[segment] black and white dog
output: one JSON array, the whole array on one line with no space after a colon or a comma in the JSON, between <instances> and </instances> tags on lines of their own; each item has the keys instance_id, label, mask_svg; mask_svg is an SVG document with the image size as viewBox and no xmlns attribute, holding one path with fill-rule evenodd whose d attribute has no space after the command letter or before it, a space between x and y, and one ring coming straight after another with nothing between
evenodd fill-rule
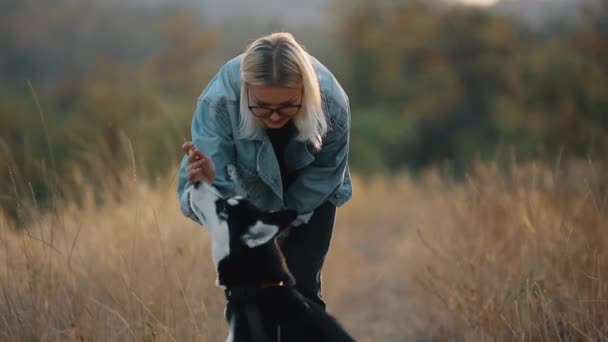
<instances>
[{"instance_id":1,"label":"black and white dog","mask_svg":"<svg viewBox=\"0 0 608 342\"><path fill-rule=\"evenodd\" d=\"M210 231L212 243L212 255L217 273L217 285L225 288L229 300L234 309L230 323L230 333L227 341L275 342L280 340L280 330L297 332L281 342L326 342L354 341L333 317L328 314L317 304L307 299L296 290L294 278L288 270L283 256L276 240L277 235L295 219L297 214L293 211L264 212L258 209L249 202L238 197L227 199L222 198L212 186L200 182L190 195L190 204L196 216Z\"/></svg>"}]
</instances>

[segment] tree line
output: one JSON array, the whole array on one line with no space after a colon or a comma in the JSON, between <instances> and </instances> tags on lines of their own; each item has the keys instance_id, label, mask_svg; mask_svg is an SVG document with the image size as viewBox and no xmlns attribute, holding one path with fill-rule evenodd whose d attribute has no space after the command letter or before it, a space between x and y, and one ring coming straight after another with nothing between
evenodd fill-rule
<instances>
[{"instance_id":1,"label":"tree line","mask_svg":"<svg viewBox=\"0 0 608 342\"><path fill-rule=\"evenodd\" d=\"M514 19L484 10L458 6L439 6L420 1L378 2L370 0L344 6L326 33L306 37L328 48L315 54L335 72L351 99L352 112L351 161L354 171L365 173L417 170L448 162L458 171L477 158L494 158L499 151L509 148L521 158L552 159L558 154L574 157L605 157L608 147L608 1L603 1L577 26L534 32ZM18 208L37 199L38 205L47 205L77 185L72 176L77 167L93 182L110 179L120 182L120 174L125 167L137 170L138 177L152 179L157 175L175 171L180 155L176 146L189 137L189 125L196 97L224 59L233 57L216 53L224 38L222 31L207 24L196 10L174 6L135 8L125 5L52 0L39 5L26 1L4 1L0 6L0 202L4 211L16 218Z\"/></svg>"}]
</instances>

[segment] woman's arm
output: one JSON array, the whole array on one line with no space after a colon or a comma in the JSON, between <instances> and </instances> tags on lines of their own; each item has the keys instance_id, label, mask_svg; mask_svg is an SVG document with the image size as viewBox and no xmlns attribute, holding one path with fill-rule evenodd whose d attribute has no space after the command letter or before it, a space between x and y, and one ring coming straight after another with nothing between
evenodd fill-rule
<instances>
[{"instance_id":1,"label":"woman's arm","mask_svg":"<svg viewBox=\"0 0 608 342\"><path fill-rule=\"evenodd\" d=\"M202 96L198 100L192 123L192 141L196 148L210 158L215 168L215 177L213 185L223 196L229 197L234 195L234 187L227 174L227 165L234 162L235 156L233 140L230 123L228 117L227 108L213 106L209 100ZM188 198L193 186L188 180L187 173L188 155L183 158L180 168L178 179L178 196L182 213L196 222L201 224L190 207Z\"/></svg>"}]
</instances>

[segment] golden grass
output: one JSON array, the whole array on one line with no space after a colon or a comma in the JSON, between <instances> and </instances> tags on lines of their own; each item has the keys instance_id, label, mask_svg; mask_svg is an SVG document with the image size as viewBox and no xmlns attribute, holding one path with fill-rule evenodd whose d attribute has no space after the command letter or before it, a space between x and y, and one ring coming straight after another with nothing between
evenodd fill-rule
<instances>
[{"instance_id":1,"label":"golden grass","mask_svg":"<svg viewBox=\"0 0 608 342\"><path fill-rule=\"evenodd\" d=\"M336 315L359 341L449 340L596 341L608 339L608 287L605 278L608 273L608 213L606 168L591 164L554 170L530 164L514 168L504 176L488 165L480 165L462 182L452 182L431 171L416 181L406 175L390 178L380 176L365 180L355 176L355 197L338 212L337 223L323 278L327 309ZM222 292L215 287L207 231L182 216L177 206L174 179L167 177L151 185L134 181L123 181L121 190L105 188L104 194L94 194L92 188L83 185L81 202L64 204L44 216L33 211L35 220L19 233L0 217L0 341L42 340L47 341L223 341L226 333ZM95 196L105 197L104 205L96 205Z\"/></svg>"}]
</instances>

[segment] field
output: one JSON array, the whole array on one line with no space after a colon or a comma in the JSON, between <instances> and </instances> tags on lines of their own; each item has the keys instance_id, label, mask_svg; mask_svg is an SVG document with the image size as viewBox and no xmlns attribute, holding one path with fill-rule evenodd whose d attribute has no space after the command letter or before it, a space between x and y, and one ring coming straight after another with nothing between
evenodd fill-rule
<instances>
[{"instance_id":1,"label":"field","mask_svg":"<svg viewBox=\"0 0 608 342\"><path fill-rule=\"evenodd\" d=\"M473 341L496 340L533 341L608 341L608 208L608 174L604 165L590 161L545 167L533 163L514 166L501 173L489 164L479 164L463 179L457 181L434 169L414 179L410 175L354 177L355 197L338 211L337 224L324 271L323 286L328 308L359 341ZM226 334L222 291L214 286L215 274L210 260L209 237L205 229L183 217L177 206L174 174L148 184L126 171L121 186L106 184L103 194L82 182L79 199L68 203L58 202L53 211L42 213L33 206L21 206L22 217L30 219L26 227L17 231L8 220L0 217L0 341L223 341Z\"/></svg>"}]
</instances>

